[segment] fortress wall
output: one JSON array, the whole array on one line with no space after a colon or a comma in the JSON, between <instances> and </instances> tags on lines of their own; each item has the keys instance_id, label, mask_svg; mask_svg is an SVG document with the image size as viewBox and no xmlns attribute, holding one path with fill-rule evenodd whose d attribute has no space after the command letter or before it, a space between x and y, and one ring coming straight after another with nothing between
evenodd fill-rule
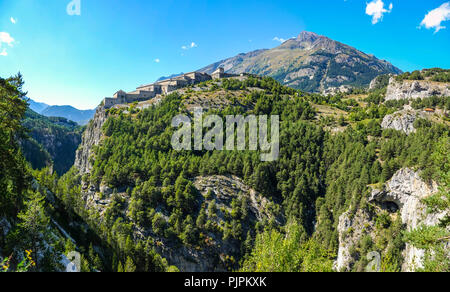
<instances>
[{"instance_id":1,"label":"fortress wall","mask_svg":"<svg viewBox=\"0 0 450 292\"><path fill-rule=\"evenodd\" d=\"M132 103L138 101L143 101L148 100L154 98L159 94L168 94L182 87L183 87L214 79L211 75L204 73L192 72L167 80L160 81L153 84L144 85L138 88L134 92L127 93L120 91L116 94L114 98L104 98L104 107L107 109L119 104L123 104Z\"/></svg>"}]
</instances>

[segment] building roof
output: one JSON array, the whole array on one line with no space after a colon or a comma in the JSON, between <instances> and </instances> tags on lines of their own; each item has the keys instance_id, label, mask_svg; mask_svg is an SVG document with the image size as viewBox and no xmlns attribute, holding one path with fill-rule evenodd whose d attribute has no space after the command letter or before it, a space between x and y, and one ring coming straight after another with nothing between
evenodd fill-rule
<instances>
[{"instance_id":1,"label":"building roof","mask_svg":"<svg viewBox=\"0 0 450 292\"><path fill-rule=\"evenodd\" d=\"M116 92L115 91L114 95L119 94L125 94L127 93L123 90L120 90Z\"/></svg>"}]
</instances>

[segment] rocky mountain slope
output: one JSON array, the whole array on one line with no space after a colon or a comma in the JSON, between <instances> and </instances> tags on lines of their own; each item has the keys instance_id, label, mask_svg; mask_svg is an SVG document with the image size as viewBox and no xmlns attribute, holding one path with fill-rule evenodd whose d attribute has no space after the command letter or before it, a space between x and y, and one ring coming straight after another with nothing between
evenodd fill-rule
<instances>
[{"instance_id":1,"label":"rocky mountain slope","mask_svg":"<svg viewBox=\"0 0 450 292\"><path fill-rule=\"evenodd\" d=\"M427 183L421 178L419 173L407 168L398 171L386 185L385 190L374 190L371 195L369 201L379 204L383 207L387 203L393 203L400 211L401 222L406 225L406 230L411 231L420 226L418 225L434 226L438 225L445 216L445 212L428 214L426 206L422 200L438 192L438 185L434 182ZM423 268L422 264L424 251L414 247L407 243L404 252L404 263L402 269L404 271L414 271L418 268Z\"/></svg>"},{"instance_id":2,"label":"rocky mountain slope","mask_svg":"<svg viewBox=\"0 0 450 292\"><path fill-rule=\"evenodd\" d=\"M81 174L88 173L92 167L92 164L89 160L93 153L93 147L98 145L103 135L102 131L102 127L105 122L107 118L106 110L102 107L98 107L94 116L94 117L88 125L82 136L82 141L80 146L76 152L76 158L74 162L75 167L80 170Z\"/></svg>"},{"instance_id":3,"label":"rocky mountain slope","mask_svg":"<svg viewBox=\"0 0 450 292\"><path fill-rule=\"evenodd\" d=\"M449 83L445 83L432 81L428 80L405 80L397 81L395 77L392 77L390 80L389 85L387 89L386 100L395 100L410 99L427 98L431 96L443 96L445 97L450 96L450 88Z\"/></svg>"},{"instance_id":4,"label":"rocky mountain slope","mask_svg":"<svg viewBox=\"0 0 450 292\"><path fill-rule=\"evenodd\" d=\"M348 85L358 87L368 86L375 77L382 74L398 74L403 72L388 62L362 52L349 46L311 32L302 32L297 38L291 39L279 46L270 50L259 50L217 62L200 70L202 72L211 73L219 67L223 67L228 73L249 73L273 77L284 85L310 92L319 92L330 87L339 87L343 85Z\"/></svg>"}]
</instances>

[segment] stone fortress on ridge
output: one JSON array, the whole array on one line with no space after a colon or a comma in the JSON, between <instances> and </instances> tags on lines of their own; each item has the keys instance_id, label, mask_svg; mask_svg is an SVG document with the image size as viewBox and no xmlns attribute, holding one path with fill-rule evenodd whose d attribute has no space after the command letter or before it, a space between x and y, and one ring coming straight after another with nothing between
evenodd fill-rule
<instances>
[{"instance_id":1,"label":"stone fortress on ridge","mask_svg":"<svg viewBox=\"0 0 450 292\"><path fill-rule=\"evenodd\" d=\"M158 95L165 95L183 87L196 84L207 81L247 75L243 73L239 75L225 73L224 68L220 67L210 75L206 73L194 72L183 74L179 76L138 87L135 91L127 93L122 90L120 90L114 94L112 98L108 97L103 100L103 108L108 109L120 104L125 104L144 101L155 98Z\"/></svg>"}]
</instances>

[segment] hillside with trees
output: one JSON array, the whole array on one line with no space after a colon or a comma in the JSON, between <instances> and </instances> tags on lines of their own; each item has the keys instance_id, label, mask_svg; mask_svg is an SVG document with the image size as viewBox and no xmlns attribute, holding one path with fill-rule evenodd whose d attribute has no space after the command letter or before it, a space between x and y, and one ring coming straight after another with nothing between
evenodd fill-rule
<instances>
[{"instance_id":1,"label":"hillside with trees","mask_svg":"<svg viewBox=\"0 0 450 292\"><path fill-rule=\"evenodd\" d=\"M75 247L83 254L84 271L268 271L273 272L334 271L342 253L342 237L354 239L348 250L349 258L348 271L364 271L369 264L366 254L375 251L381 254L381 271L402 271L406 262L405 253L410 245L426 250L422 271L449 271L447 247L449 233L448 214L436 226L419 226L411 231L402 220L402 206L389 202L381 205L371 198L375 189L382 189L403 169L414 169L426 185L439 184L439 191L425 200L429 212L448 212L448 152L449 121L445 114L449 109L449 97L426 100L384 101L385 88L326 96L306 93L282 85L273 78L250 77L213 80L181 89L154 103L143 102L98 110L107 117L101 129L101 140L92 147L91 168L86 171L73 167L61 178L46 168L41 171L30 171L12 134L24 132L21 121L27 106L20 102L20 112L4 109L17 114L15 124L2 123L6 144L2 155L13 155L15 159L1 160L22 170L2 173L2 186L10 192L2 204L0 210L15 210L6 216L20 218L24 222L37 214L29 212L32 204L45 207L49 199L37 196L33 203L24 203L27 186L24 177L33 175L40 186L54 194L56 212L38 212L50 217L38 219L43 224L54 217L76 238L86 238ZM280 119L280 158L274 162L261 162L260 151L175 151L170 144L175 129L171 125L173 117L181 113L192 116L191 110L199 105L204 106L203 115L278 115ZM421 112L431 103L436 113L422 115L414 124L415 131L411 133L381 127L386 116L395 114L407 105ZM342 230L341 223L345 218L361 224ZM18 103L12 96L20 94L15 91L1 96ZM74 228L65 223L75 220L84 228ZM89 133L98 121L94 120L85 130ZM2 247L12 245L3 240ZM82 236L87 229L90 236Z\"/></svg>"},{"instance_id":2,"label":"hillside with trees","mask_svg":"<svg viewBox=\"0 0 450 292\"><path fill-rule=\"evenodd\" d=\"M28 109L25 114L23 125L27 133L27 137L21 140L20 144L25 157L31 164L34 169L42 169L46 167L52 167L60 175L65 173L73 166L75 159L75 152L80 144L82 133L85 128L78 126L75 122L59 117L46 117L39 114Z\"/></svg>"}]
</instances>

